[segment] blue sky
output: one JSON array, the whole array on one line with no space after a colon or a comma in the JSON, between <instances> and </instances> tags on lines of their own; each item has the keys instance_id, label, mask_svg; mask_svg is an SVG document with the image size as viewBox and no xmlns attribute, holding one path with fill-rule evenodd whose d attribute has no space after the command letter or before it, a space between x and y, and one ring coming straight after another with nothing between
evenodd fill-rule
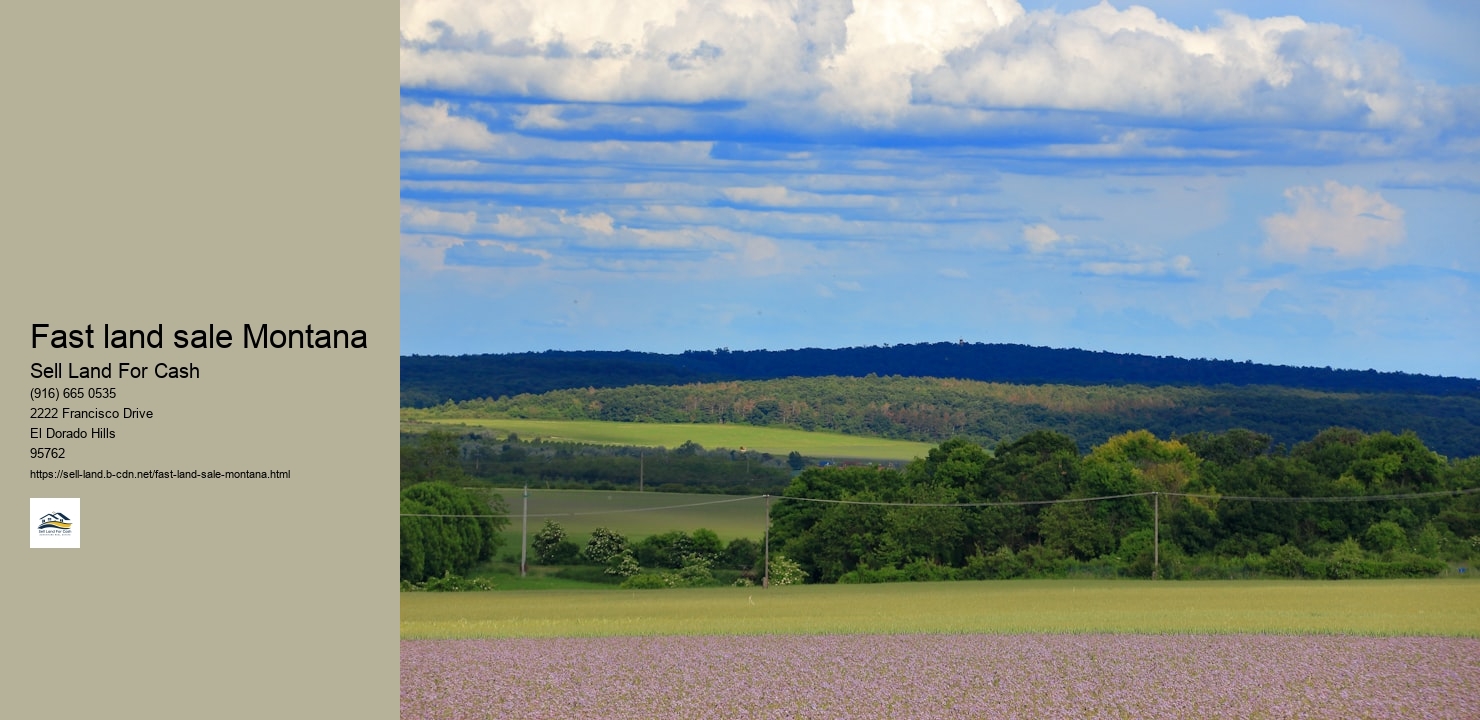
<instances>
[{"instance_id":1,"label":"blue sky","mask_svg":"<svg viewBox=\"0 0 1480 720\"><path fill-rule=\"evenodd\" d=\"M401 13L401 351L422 354L582 350L784 349L967 340L1480 378L1480 52L1480 3L1243 2L1233 11L1195 0L1125 4L996 0L731 0L403 2Z\"/></svg>"}]
</instances>

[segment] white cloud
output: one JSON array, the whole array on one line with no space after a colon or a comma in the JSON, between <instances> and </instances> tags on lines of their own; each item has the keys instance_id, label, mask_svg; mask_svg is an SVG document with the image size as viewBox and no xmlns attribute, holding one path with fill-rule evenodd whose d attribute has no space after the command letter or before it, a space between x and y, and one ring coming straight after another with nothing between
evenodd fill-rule
<instances>
[{"instance_id":1,"label":"white cloud","mask_svg":"<svg viewBox=\"0 0 1480 720\"><path fill-rule=\"evenodd\" d=\"M477 223L477 214L473 211L458 213L446 212L423 206L403 204L400 209L401 223L404 228L459 233L469 233Z\"/></svg>"},{"instance_id":2,"label":"white cloud","mask_svg":"<svg viewBox=\"0 0 1480 720\"><path fill-rule=\"evenodd\" d=\"M574 225L588 231L604 235L612 235L614 231L613 217L605 213L599 212L591 214L580 214L572 216L567 216L563 213L559 214L560 222L567 224Z\"/></svg>"},{"instance_id":3,"label":"white cloud","mask_svg":"<svg viewBox=\"0 0 1480 720\"><path fill-rule=\"evenodd\" d=\"M403 4L401 19L401 76L403 85L594 102L654 100L668 102L690 102L755 96L786 89L789 84L812 82L801 71L806 33L798 24L794 4L781 0L717 3L664 0L638 2L511 0L493 3L477 0L435 0Z\"/></svg>"},{"instance_id":4,"label":"white cloud","mask_svg":"<svg viewBox=\"0 0 1480 720\"><path fill-rule=\"evenodd\" d=\"M446 102L437 102L432 105L403 104L401 108L401 148L408 151L461 150L483 151L492 150L500 145L498 138L488 131L484 124L473 119L450 115L449 106Z\"/></svg>"},{"instance_id":5,"label":"white cloud","mask_svg":"<svg viewBox=\"0 0 1480 720\"><path fill-rule=\"evenodd\" d=\"M1030 252L1039 254L1051 251L1057 245L1073 242L1074 238L1069 236L1063 236L1046 224L1026 225L1022 230L1022 235Z\"/></svg>"},{"instance_id":6,"label":"white cloud","mask_svg":"<svg viewBox=\"0 0 1480 720\"><path fill-rule=\"evenodd\" d=\"M1294 186L1283 192L1294 211L1264 218L1262 224L1266 239L1260 250L1268 259L1299 262L1316 261L1348 266L1379 266L1386 263L1388 251L1403 243L1406 236L1403 209L1389 202L1378 193L1356 186L1347 186L1329 180L1322 186Z\"/></svg>"},{"instance_id":7,"label":"white cloud","mask_svg":"<svg viewBox=\"0 0 1480 720\"><path fill-rule=\"evenodd\" d=\"M569 124L560 117L560 110L558 106L548 105L537 105L527 109L524 114L516 123L516 127L523 129L563 129Z\"/></svg>"},{"instance_id":8,"label":"white cloud","mask_svg":"<svg viewBox=\"0 0 1480 720\"><path fill-rule=\"evenodd\" d=\"M658 123L676 127L707 123L710 116L678 108L629 110L642 103L738 102L734 118L811 132L821 123L925 133L944 128L1040 126L1044 110L1107 112L1102 124L1134 124L1133 117L1175 118L1194 125L1240 120L1289 126L1396 130L1431 137L1462 114L1450 89L1416 81L1397 50L1352 29L1290 17L1255 19L1227 12L1214 27L1185 29L1141 6L1117 9L1107 3L1063 14L1053 10L1026 12L1016 0L943 0L926 4L901 0L733 0L654 0L638 3L525 0L410 0L401 4L401 78L403 86L574 103L616 103L589 116L602 124ZM553 106L539 105L525 111L515 123L552 131L573 123ZM1139 135L1112 133L1106 140L1119 155L1135 150L1175 157L1178 150L1145 144Z\"/></svg>"},{"instance_id":9,"label":"white cloud","mask_svg":"<svg viewBox=\"0 0 1480 720\"><path fill-rule=\"evenodd\" d=\"M1013 0L947 0L943 2L923 3L906 0L857 0L843 24L845 41L840 51L821 60L821 74L829 86L823 102L861 120L864 124L889 123L912 102L914 76L941 66L950 52L966 48L1021 16L1024 10Z\"/></svg>"},{"instance_id":10,"label":"white cloud","mask_svg":"<svg viewBox=\"0 0 1480 720\"><path fill-rule=\"evenodd\" d=\"M1197 277L1197 272L1193 269L1191 259L1185 255L1179 255L1169 260L1130 262L1109 261L1099 262L1088 262L1081 264L1080 269L1084 272L1092 275L1155 278L1190 278Z\"/></svg>"},{"instance_id":11,"label":"white cloud","mask_svg":"<svg viewBox=\"0 0 1480 720\"><path fill-rule=\"evenodd\" d=\"M786 187L777 185L769 185L760 187L735 187L725 188L722 192L729 199L734 202L762 205L777 206L797 206L800 202L800 198L791 195Z\"/></svg>"}]
</instances>

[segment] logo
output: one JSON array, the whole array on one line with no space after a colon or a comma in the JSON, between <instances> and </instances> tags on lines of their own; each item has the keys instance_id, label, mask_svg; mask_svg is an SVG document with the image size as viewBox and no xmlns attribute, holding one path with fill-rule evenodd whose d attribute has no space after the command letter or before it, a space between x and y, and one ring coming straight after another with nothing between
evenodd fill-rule
<instances>
[{"instance_id":1,"label":"logo","mask_svg":"<svg viewBox=\"0 0 1480 720\"><path fill-rule=\"evenodd\" d=\"M30 498L30 548L80 548L80 498Z\"/></svg>"},{"instance_id":2,"label":"logo","mask_svg":"<svg viewBox=\"0 0 1480 720\"><path fill-rule=\"evenodd\" d=\"M38 527L39 530L54 529L70 534L71 524L71 519L67 516L59 512L49 513L41 518L41 523Z\"/></svg>"}]
</instances>

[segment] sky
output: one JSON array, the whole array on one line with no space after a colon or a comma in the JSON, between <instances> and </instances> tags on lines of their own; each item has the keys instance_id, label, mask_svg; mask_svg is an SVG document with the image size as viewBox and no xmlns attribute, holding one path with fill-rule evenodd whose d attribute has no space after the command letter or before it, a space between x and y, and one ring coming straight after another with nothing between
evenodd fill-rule
<instances>
[{"instance_id":1,"label":"sky","mask_svg":"<svg viewBox=\"0 0 1480 720\"><path fill-rule=\"evenodd\" d=\"M1480 35L1480 2L1252 2L1152 1L1141 4L996 0L646 0L642 2L402 0L400 25L401 353L460 354L566 350L685 351L852 347L945 341L1000 343L1480 378Z\"/></svg>"}]
</instances>

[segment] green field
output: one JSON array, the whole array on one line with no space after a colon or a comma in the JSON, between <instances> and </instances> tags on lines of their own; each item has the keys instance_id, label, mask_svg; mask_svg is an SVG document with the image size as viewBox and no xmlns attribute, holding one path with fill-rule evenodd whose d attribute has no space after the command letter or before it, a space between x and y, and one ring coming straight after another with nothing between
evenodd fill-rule
<instances>
[{"instance_id":1,"label":"green field","mask_svg":"<svg viewBox=\"0 0 1480 720\"><path fill-rule=\"evenodd\" d=\"M742 449L782 456L794 451L809 458L893 461L906 461L925 456L935 444L830 433L743 425L681 424L537 420L502 418L453 419L428 417L425 413L413 410L402 410L402 418L409 421L474 427L492 430L500 434L516 433L524 440L539 439L593 444L675 448L690 441L709 449Z\"/></svg>"},{"instance_id":2,"label":"green field","mask_svg":"<svg viewBox=\"0 0 1480 720\"><path fill-rule=\"evenodd\" d=\"M401 594L401 639L507 637L911 633L1293 633L1480 636L1480 583L1464 580L1281 581L1213 581L1199 582L1015 580L881 585L814 585L790 587L645 590L536 590L517 592L407 593Z\"/></svg>"},{"instance_id":3,"label":"green field","mask_svg":"<svg viewBox=\"0 0 1480 720\"><path fill-rule=\"evenodd\" d=\"M632 541L671 530L691 531L701 528L712 530L724 541L742 537L761 540L767 519L764 499L730 495L615 491L535 489L529 489L529 531L532 536L549 519L564 527L572 541L584 547L592 530L604 526L622 534ZM512 516L504 534L503 552L518 551L523 502L521 489L494 488L480 491L502 495Z\"/></svg>"}]
</instances>

